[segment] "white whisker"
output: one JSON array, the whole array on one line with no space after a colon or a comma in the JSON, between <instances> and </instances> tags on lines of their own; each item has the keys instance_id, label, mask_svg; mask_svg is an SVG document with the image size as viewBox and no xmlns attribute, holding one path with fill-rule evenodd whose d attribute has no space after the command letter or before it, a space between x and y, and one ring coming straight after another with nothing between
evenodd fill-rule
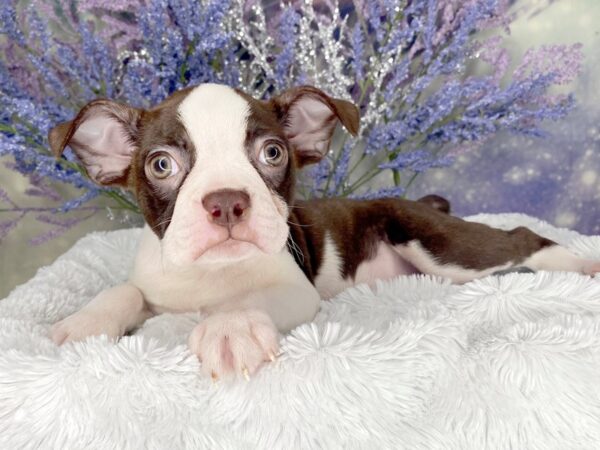
<instances>
[{"instance_id":1,"label":"white whisker","mask_svg":"<svg viewBox=\"0 0 600 450\"><path fill-rule=\"evenodd\" d=\"M288 238L288 248L292 247L291 248L292 252L294 252L298 257L298 258L301 262L301 264L304 264L304 256L301 250L297 244L295 242L291 234L290 234Z\"/></svg>"}]
</instances>

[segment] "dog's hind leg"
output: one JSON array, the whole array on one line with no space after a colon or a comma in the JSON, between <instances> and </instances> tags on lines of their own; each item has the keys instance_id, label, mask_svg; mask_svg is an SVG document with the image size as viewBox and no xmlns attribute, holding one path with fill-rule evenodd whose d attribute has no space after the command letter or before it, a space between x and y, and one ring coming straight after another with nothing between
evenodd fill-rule
<instances>
[{"instance_id":1,"label":"dog's hind leg","mask_svg":"<svg viewBox=\"0 0 600 450\"><path fill-rule=\"evenodd\" d=\"M495 272L504 271L514 266L512 261L501 263L487 267L475 268L467 267L459 261L445 261L432 253L417 240L412 240L405 244L395 245L393 248L400 257L414 266L420 272L426 274L439 276L450 279L455 283L464 283L479 278L494 274Z\"/></svg>"},{"instance_id":2,"label":"dog's hind leg","mask_svg":"<svg viewBox=\"0 0 600 450\"><path fill-rule=\"evenodd\" d=\"M535 270L558 271L567 271L580 273L593 276L600 273L600 261L590 260L576 255L564 247L557 245L553 245L542 249L534 253L521 264Z\"/></svg>"},{"instance_id":3,"label":"dog's hind leg","mask_svg":"<svg viewBox=\"0 0 600 450\"><path fill-rule=\"evenodd\" d=\"M453 217L416 202L409 204L397 201L395 211L389 215L386 229L388 240L398 255L411 264L422 273L446 277L457 283L461 283L518 267L526 267L536 270L559 271L569 271L592 275L600 272L600 261L593 261L577 256L555 242L538 235L526 227L518 227L512 230L506 231Z\"/></svg>"}]
</instances>

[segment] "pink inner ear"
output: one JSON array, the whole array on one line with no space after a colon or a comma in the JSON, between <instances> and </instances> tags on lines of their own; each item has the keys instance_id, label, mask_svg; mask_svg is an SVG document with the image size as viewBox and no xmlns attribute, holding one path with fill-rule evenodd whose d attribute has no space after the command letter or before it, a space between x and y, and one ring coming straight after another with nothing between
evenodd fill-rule
<instances>
[{"instance_id":1,"label":"pink inner ear","mask_svg":"<svg viewBox=\"0 0 600 450\"><path fill-rule=\"evenodd\" d=\"M290 108L286 129L288 133L288 137L292 143L299 151L316 152L323 155L327 152L331 135L336 123L333 119L335 115L330 108L323 102L307 96L296 101Z\"/></svg>"},{"instance_id":2,"label":"pink inner ear","mask_svg":"<svg viewBox=\"0 0 600 450\"><path fill-rule=\"evenodd\" d=\"M90 177L100 183L106 183L122 176L130 165L134 148L120 122L116 119L103 114L99 114L84 120L75 133L70 143L76 153L83 162Z\"/></svg>"}]
</instances>

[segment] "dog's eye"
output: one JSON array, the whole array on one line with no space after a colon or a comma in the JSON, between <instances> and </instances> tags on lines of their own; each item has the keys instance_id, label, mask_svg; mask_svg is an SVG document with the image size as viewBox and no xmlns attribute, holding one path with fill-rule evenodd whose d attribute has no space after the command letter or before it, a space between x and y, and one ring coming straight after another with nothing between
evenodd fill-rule
<instances>
[{"instance_id":1,"label":"dog's eye","mask_svg":"<svg viewBox=\"0 0 600 450\"><path fill-rule=\"evenodd\" d=\"M282 146L276 143L271 143L266 144L261 150L259 157L259 161L264 164L274 166L282 164L284 162L286 154Z\"/></svg>"},{"instance_id":2,"label":"dog's eye","mask_svg":"<svg viewBox=\"0 0 600 450\"><path fill-rule=\"evenodd\" d=\"M146 171L155 178L158 179L164 179L174 175L179 171L179 166L173 157L166 153L159 152L151 155L146 164Z\"/></svg>"}]
</instances>

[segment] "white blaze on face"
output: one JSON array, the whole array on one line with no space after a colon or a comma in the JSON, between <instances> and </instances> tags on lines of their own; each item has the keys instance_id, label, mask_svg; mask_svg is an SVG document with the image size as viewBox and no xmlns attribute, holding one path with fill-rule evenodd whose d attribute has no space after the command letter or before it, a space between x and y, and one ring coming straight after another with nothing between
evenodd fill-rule
<instances>
[{"instance_id":1,"label":"white blaze on face","mask_svg":"<svg viewBox=\"0 0 600 450\"><path fill-rule=\"evenodd\" d=\"M282 201L271 193L249 159L245 146L247 122L251 107L246 100L232 89L223 85L204 84L194 89L179 106L179 117L196 149L194 165L179 191L171 221L163 239L163 256L167 262L179 266L195 263L225 262L247 258L260 251L271 254L281 251L285 246L288 234L287 217L282 216ZM202 205L202 200L207 194L222 189L242 190L249 194L251 205L245 220L232 228L232 237L247 243L218 246L229 237L227 229L210 223L207 212Z\"/></svg>"}]
</instances>

